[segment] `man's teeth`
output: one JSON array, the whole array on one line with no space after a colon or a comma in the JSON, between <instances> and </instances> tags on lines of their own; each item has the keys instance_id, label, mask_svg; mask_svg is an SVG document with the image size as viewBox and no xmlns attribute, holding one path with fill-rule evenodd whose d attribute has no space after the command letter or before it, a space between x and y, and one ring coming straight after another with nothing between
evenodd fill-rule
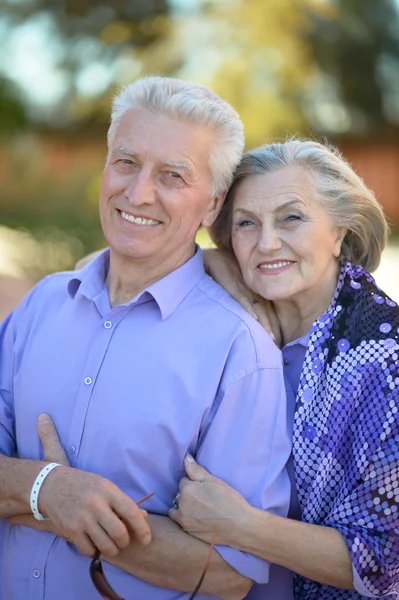
<instances>
[{"instance_id":1,"label":"man's teeth","mask_svg":"<svg viewBox=\"0 0 399 600\"><path fill-rule=\"evenodd\" d=\"M160 222L151 219L147 219L139 217L133 217L135 216L129 214L122 211L121 210L121 215L123 219L131 222L134 223L142 225L156 225Z\"/></svg>"},{"instance_id":2,"label":"man's teeth","mask_svg":"<svg viewBox=\"0 0 399 600\"><path fill-rule=\"evenodd\" d=\"M259 268L264 269L274 269L283 267L292 264L292 262L290 261L288 262L278 262L274 263L264 264L259 265Z\"/></svg>"}]
</instances>

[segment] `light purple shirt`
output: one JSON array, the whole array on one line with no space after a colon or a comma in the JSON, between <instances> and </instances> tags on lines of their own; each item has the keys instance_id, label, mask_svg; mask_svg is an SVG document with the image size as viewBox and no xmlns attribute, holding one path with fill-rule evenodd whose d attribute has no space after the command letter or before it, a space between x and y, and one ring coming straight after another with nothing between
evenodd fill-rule
<instances>
[{"instance_id":1,"label":"light purple shirt","mask_svg":"<svg viewBox=\"0 0 399 600\"><path fill-rule=\"evenodd\" d=\"M183 456L189 450L201 464L239 490L253 505L286 516L291 491L285 466L292 446L287 430L286 402L281 355L261 326L205 274L199 250L192 259L124 305L110 307L105 281L108 259L106 251L80 272L51 275L38 284L0 328L0 452L38 460L43 455L36 429L36 418L42 411L51 414L72 466L106 476L135 500L154 490L155 494L143 507L156 514L167 515L183 473ZM89 576L89 559L81 555L74 546L56 536L3 522L3 570L0 591L2 600L98 600ZM106 575L117 592L127 600L188 598L187 594L157 588L106 563ZM268 580L269 564L231 548L218 547L220 553L236 570L261 583Z\"/></svg>"}]
</instances>

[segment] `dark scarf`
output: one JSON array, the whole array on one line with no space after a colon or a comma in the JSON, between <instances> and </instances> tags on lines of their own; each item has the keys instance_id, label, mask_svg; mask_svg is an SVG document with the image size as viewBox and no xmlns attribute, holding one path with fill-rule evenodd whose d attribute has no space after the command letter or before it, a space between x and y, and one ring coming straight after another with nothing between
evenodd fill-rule
<instances>
[{"instance_id":1,"label":"dark scarf","mask_svg":"<svg viewBox=\"0 0 399 600\"><path fill-rule=\"evenodd\" d=\"M331 307L313 324L301 374L296 406L293 449L297 488L304 522L335 527L345 538L353 565L370 594L380 597L397 598L395 592L399 590L399 307L379 289L370 274L344 261ZM365 599L357 591L344 591L297 576L295 580L295 598L302 600Z\"/></svg>"}]
</instances>

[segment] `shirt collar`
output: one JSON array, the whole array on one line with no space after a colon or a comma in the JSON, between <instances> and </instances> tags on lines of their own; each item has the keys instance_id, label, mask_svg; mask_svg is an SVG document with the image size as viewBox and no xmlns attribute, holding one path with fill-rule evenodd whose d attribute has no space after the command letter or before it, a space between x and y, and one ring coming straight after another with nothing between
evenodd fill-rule
<instances>
[{"instance_id":1,"label":"shirt collar","mask_svg":"<svg viewBox=\"0 0 399 600\"><path fill-rule=\"evenodd\" d=\"M304 347L306 349L310 338L310 331L304 335L286 344L282 349L285 349L296 345L300 345Z\"/></svg>"},{"instance_id":2,"label":"shirt collar","mask_svg":"<svg viewBox=\"0 0 399 600\"><path fill-rule=\"evenodd\" d=\"M150 295L156 302L161 312L162 320L168 318L198 282L205 274L200 248L196 244L196 250L194 256L181 266L164 277L146 288L135 298L130 301L127 306L145 300ZM68 291L73 299L78 292L92 300L104 290L105 282L109 266L109 249L107 249L82 269L74 273L68 283Z\"/></svg>"}]
</instances>

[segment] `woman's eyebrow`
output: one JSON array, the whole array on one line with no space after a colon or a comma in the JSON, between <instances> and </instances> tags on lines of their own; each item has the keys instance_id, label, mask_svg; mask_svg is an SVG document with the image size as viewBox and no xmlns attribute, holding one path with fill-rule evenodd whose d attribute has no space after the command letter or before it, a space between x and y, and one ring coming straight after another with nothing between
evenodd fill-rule
<instances>
[{"instance_id":1,"label":"woman's eyebrow","mask_svg":"<svg viewBox=\"0 0 399 600\"><path fill-rule=\"evenodd\" d=\"M281 210L296 204L302 204L306 209L306 207L305 203L301 200L297 199L295 199L287 202L278 206L274 211L275 212L277 212Z\"/></svg>"},{"instance_id":2,"label":"woman's eyebrow","mask_svg":"<svg viewBox=\"0 0 399 600\"><path fill-rule=\"evenodd\" d=\"M306 208L305 204L302 200L296 199L295 200L291 200L283 204L276 207L273 212L276 213L286 208L296 204L301 204ZM237 205L233 210L233 214L235 212L241 212L252 215L256 214L249 208L242 206Z\"/></svg>"}]
</instances>

